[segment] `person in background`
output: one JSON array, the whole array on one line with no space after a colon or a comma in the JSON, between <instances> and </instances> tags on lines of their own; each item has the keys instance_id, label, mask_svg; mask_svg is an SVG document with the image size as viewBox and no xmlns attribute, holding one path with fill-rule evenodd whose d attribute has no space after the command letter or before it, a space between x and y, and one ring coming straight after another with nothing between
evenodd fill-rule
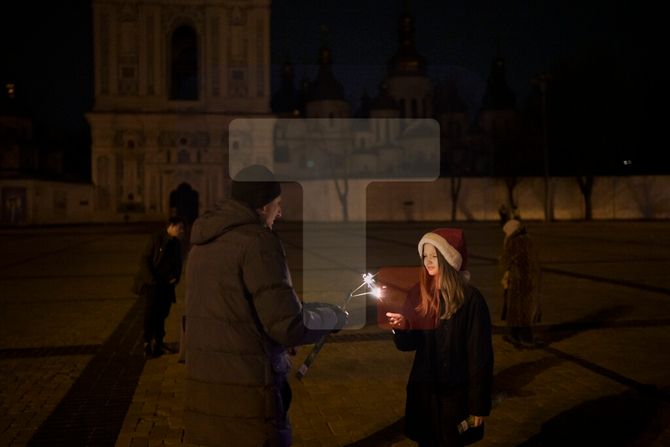
<instances>
[{"instance_id":1,"label":"person in background","mask_svg":"<svg viewBox=\"0 0 670 447\"><path fill-rule=\"evenodd\" d=\"M423 265L418 283L408 291L403 310L399 313L386 313L389 323L393 329L395 346L402 351L416 351L408 383L405 416L405 433L421 447L466 445L484 438L484 418L490 414L493 364L490 315L486 302L479 290L470 284L467 268L467 251L463 230L454 228L440 228L424 235L417 246Z\"/></svg>"},{"instance_id":2,"label":"person in background","mask_svg":"<svg viewBox=\"0 0 670 447\"><path fill-rule=\"evenodd\" d=\"M169 314L171 306L176 301L175 288L180 279L182 268L182 254L180 240L184 231L184 220L180 217L170 217L166 227L150 238L140 258L139 268L134 280L133 291L145 299L144 327L143 332L144 343L144 352L146 357L154 357L162 355L167 349L164 344L165 328L165 320Z\"/></svg>"},{"instance_id":3,"label":"person in background","mask_svg":"<svg viewBox=\"0 0 670 447\"><path fill-rule=\"evenodd\" d=\"M281 216L281 188L271 172L263 166L254 165L241 170L232 181L231 198L218 203L215 209L200 216L193 225L191 239L192 245L186 269L186 327L185 338L186 394L184 415L186 442L196 445L250 447L291 445L291 427L287 416L292 394L287 378L291 366L288 350L295 346L315 342L331 331L340 329L346 324L347 314L337 306L324 303L302 303L294 291L282 243L273 229L275 220Z\"/></svg>"},{"instance_id":4,"label":"person in background","mask_svg":"<svg viewBox=\"0 0 670 447\"><path fill-rule=\"evenodd\" d=\"M502 272L503 306L500 319L505 321L510 330L510 334L502 338L518 347L533 348L536 342L532 332L532 324L540 322L541 312L539 297L540 271L533 245L525 225L516 219L511 219L505 223L502 229L505 235L500 263Z\"/></svg>"}]
</instances>

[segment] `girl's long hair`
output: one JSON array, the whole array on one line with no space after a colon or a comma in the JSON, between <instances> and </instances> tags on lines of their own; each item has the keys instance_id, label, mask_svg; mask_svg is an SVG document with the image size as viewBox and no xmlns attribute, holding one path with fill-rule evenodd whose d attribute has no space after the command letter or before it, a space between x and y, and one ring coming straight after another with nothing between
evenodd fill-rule
<instances>
[{"instance_id":1,"label":"girl's long hair","mask_svg":"<svg viewBox=\"0 0 670 447\"><path fill-rule=\"evenodd\" d=\"M420 276L420 294L421 300L419 304L416 308L417 313L422 316L433 320L436 324L441 320L449 320L463 304L464 298L465 280L461 274L452 267L448 263L440 252L436 250L438 262L438 273L434 276L430 276L423 264Z\"/></svg>"}]
</instances>

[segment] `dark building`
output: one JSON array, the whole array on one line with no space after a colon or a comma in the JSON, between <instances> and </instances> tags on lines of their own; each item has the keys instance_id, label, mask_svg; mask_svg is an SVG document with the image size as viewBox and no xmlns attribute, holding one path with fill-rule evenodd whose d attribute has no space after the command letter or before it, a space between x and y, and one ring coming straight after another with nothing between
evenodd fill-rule
<instances>
[{"instance_id":1,"label":"dark building","mask_svg":"<svg viewBox=\"0 0 670 447\"><path fill-rule=\"evenodd\" d=\"M357 110L353 114L353 118L399 118L404 121L419 118L434 118L440 125L441 175L462 176L507 175L517 164L515 151L521 148L521 141L529 141L520 137L521 126L515 95L506 81L505 62L500 50L492 63L484 96L476 110L470 110L462 98L457 79L431 79L427 74L428 62L416 47L414 20L407 3L397 25L397 51L389 57L387 76L379 82L379 89L375 97L364 94ZM293 68L288 58L282 68L281 82L273 95L272 110L278 117L341 118L352 116L351 105L346 101L343 86L334 75L332 68L334 62L332 51L324 39L318 56L318 72L312 81L304 80L299 90L295 88ZM282 152L279 162L289 156Z\"/></svg>"}]
</instances>

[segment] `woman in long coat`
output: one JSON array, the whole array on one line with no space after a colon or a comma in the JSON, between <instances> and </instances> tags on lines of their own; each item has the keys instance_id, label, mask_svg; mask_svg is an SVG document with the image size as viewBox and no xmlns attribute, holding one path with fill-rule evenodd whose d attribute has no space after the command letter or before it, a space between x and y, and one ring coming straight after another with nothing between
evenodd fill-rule
<instances>
[{"instance_id":1,"label":"woman in long coat","mask_svg":"<svg viewBox=\"0 0 670 447\"><path fill-rule=\"evenodd\" d=\"M469 275L466 269L467 254L463 233L461 229L444 228L425 234L419 243L418 250L423 262L419 282L409 290L402 313L386 313L394 332L394 341L400 351L416 351L408 383L405 417L405 433L422 447L435 446L456 446L469 444L483 438L484 418L490 413L493 363L490 316L486 302L480 292L468 283Z\"/></svg>"},{"instance_id":2,"label":"woman in long coat","mask_svg":"<svg viewBox=\"0 0 670 447\"><path fill-rule=\"evenodd\" d=\"M502 229L505 235L500 263L503 274L501 282L503 289L503 306L501 317L510 329L510 337L504 338L517 346L533 347L535 342L532 332L532 324L540 322L541 314L539 295L540 271L533 245L526 228L520 221L513 219L506 222Z\"/></svg>"}]
</instances>

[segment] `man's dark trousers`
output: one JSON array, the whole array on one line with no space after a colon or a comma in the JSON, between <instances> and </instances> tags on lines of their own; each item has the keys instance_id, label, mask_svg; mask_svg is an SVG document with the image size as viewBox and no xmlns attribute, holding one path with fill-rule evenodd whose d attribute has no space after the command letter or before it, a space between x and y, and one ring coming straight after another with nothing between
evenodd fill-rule
<instances>
[{"instance_id":1,"label":"man's dark trousers","mask_svg":"<svg viewBox=\"0 0 670 447\"><path fill-rule=\"evenodd\" d=\"M165 320L169 314L170 308L175 299L175 289L174 285L169 284L145 285L144 295L145 301L144 332L144 341L150 344L154 339L156 348L162 348L165 332Z\"/></svg>"}]
</instances>

